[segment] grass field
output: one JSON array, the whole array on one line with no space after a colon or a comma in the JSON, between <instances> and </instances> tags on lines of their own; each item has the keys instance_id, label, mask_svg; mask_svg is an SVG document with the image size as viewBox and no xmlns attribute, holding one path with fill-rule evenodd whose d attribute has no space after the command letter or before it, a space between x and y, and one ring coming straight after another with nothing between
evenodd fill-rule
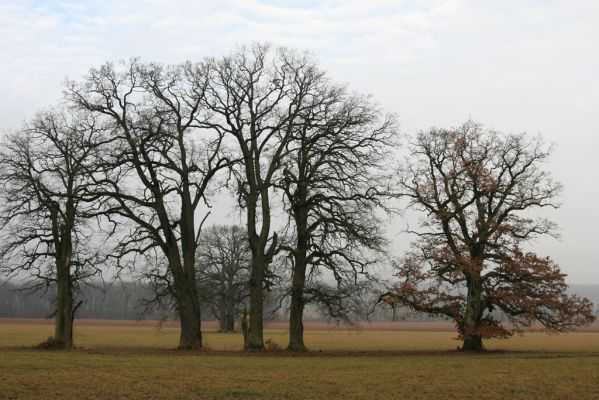
<instances>
[{"instance_id":1,"label":"grass field","mask_svg":"<svg viewBox=\"0 0 599 400\"><path fill-rule=\"evenodd\" d=\"M448 332L356 331L326 330L306 330L306 343L312 351L307 355L294 356L284 353L245 354L240 352L241 335L207 332L204 337L209 351L189 352L177 351L178 328L170 327L160 329L156 326L77 326L74 334L78 349L70 352L36 350L30 347L52 335L52 325L2 323L0 327L0 399L231 399L235 398L282 399L599 399L599 333L576 333L565 335L528 334L505 340L487 342L491 353L480 355L461 354L454 351L459 342L453 340L455 334ZM267 331L266 336L283 346L286 342L286 331Z\"/></svg>"}]
</instances>

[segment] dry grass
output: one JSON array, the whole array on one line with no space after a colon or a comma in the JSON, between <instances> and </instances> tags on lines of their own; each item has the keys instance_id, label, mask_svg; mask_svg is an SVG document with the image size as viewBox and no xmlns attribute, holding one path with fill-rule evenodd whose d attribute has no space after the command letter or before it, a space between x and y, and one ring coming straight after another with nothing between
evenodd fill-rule
<instances>
[{"instance_id":1,"label":"dry grass","mask_svg":"<svg viewBox=\"0 0 599 400\"><path fill-rule=\"evenodd\" d=\"M235 352L225 353L215 350L238 350L241 344L241 335L206 332L205 339L212 351L191 353L173 350L178 340L178 329L135 326L77 326L75 336L79 349L71 352L35 350L24 346L32 346L52 334L52 325L31 325L1 324L0 329L0 399L44 399L48 398L83 399L220 399L243 398L278 399L518 399L599 399L599 333L582 333L549 336L537 333L489 343L489 349L522 350L527 352L495 352L483 355L466 355L451 351L457 346L453 333L435 332L404 332L376 331L354 332L332 330L306 331L306 344L319 356L251 356ZM283 345L287 342L285 331L268 331L266 336ZM346 351L363 351L368 353L341 355ZM378 350L394 352L377 355Z\"/></svg>"},{"instance_id":2,"label":"dry grass","mask_svg":"<svg viewBox=\"0 0 599 400\"><path fill-rule=\"evenodd\" d=\"M311 350L358 351L444 351L456 349L460 342L455 340L456 334L451 332L377 331L373 330L355 331L330 329L328 330L306 330L305 335L306 344ZM79 325L75 327L75 341L77 346L87 349L152 348L175 349L178 343L179 329L174 327L149 326L140 324L136 326L123 326L113 325L95 326ZM558 335L551 335L536 332L514 337L506 340L487 340L486 345L489 350L557 352L599 352L599 333L574 333ZM23 346L32 346L41 342L53 334L53 325L48 323L42 325L20 324L0 324L0 347ZM214 331L205 331L204 342L209 349L231 351L242 350L242 334L221 334ZM286 346L289 334L283 330L270 330L265 332L265 338L270 338L279 344Z\"/></svg>"}]
</instances>

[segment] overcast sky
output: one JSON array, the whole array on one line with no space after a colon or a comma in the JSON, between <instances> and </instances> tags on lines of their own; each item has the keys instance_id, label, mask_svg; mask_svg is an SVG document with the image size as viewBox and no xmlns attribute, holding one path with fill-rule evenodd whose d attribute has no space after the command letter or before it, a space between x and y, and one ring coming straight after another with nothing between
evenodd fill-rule
<instances>
[{"instance_id":1,"label":"overcast sky","mask_svg":"<svg viewBox=\"0 0 599 400\"><path fill-rule=\"evenodd\" d=\"M330 1L157 1L15 1L0 1L0 131L14 129L41 108L59 99L65 77L77 79L93 66L136 56L143 60L172 63L228 53L237 45L255 40L312 51L335 81L349 83L354 90L372 94L388 110L398 113L402 131L409 134L431 126L446 127L456 126L470 117L500 131L539 133L557 146L548 168L565 186L562 209L550 215L562 228L562 241L542 240L535 246L538 253L554 257L572 283L599 283L599 162L599 0L525 1L461 1L457 0L419 1L380 0ZM398 249L408 239L400 235L393 237Z\"/></svg>"}]
</instances>

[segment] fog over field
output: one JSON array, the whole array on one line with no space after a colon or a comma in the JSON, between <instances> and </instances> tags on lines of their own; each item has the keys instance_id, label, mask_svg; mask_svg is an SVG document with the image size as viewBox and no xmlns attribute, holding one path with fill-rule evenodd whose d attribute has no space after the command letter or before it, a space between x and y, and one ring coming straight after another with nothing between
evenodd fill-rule
<instances>
[{"instance_id":1,"label":"fog over field","mask_svg":"<svg viewBox=\"0 0 599 400\"><path fill-rule=\"evenodd\" d=\"M19 127L22 121L60 97L64 78L78 79L93 67L139 55L142 61L173 63L227 53L238 44L261 41L312 51L333 80L348 83L352 89L371 94L389 111L398 113L402 132L408 135L431 126L454 127L470 117L500 131L538 133L556 146L548 170L565 185L561 209L546 214L561 226L561 240L543 239L536 244L536 253L553 257L560 265L571 283L599 283L596 246L599 215L595 204L599 195L597 154L599 150L599 54L597 42L599 35L599 3L593 0L572 2L508 1L497 3L455 0L405 1L257 1L175 1L166 3L155 1L71 1L51 2L7 0L0 2L0 86L4 92L0 100L0 130L6 132ZM411 215L391 219L389 233L396 255L406 249L410 238L401 232ZM221 205L234 203L228 198L216 201L210 223L238 219L238 215Z\"/></svg>"}]
</instances>

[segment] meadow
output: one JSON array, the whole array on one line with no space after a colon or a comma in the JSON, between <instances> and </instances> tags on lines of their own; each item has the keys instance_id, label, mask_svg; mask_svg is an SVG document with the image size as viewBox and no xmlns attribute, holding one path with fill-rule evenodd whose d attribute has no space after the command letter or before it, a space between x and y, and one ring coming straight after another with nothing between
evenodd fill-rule
<instances>
[{"instance_id":1,"label":"meadow","mask_svg":"<svg viewBox=\"0 0 599 400\"><path fill-rule=\"evenodd\" d=\"M453 332L436 332L322 329L306 331L306 343L311 351L304 356L274 351L250 355L240 351L242 339L240 334L223 334L211 331L205 333L206 350L191 352L175 350L178 339L178 328L148 324L114 325L77 325L74 332L77 349L69 352L34 349L35 345L52 334L52 325L4 322L0 326L0 399L231 399L235 398L288 399L599 399L599 333L593 332L553 335L530 333L505 340L487 342L488 353L477 355L458 353L455 349L459 345ZM287 336L286 330L267 330L265 337L284 347Z\"/></svg>"}]
</instances>

